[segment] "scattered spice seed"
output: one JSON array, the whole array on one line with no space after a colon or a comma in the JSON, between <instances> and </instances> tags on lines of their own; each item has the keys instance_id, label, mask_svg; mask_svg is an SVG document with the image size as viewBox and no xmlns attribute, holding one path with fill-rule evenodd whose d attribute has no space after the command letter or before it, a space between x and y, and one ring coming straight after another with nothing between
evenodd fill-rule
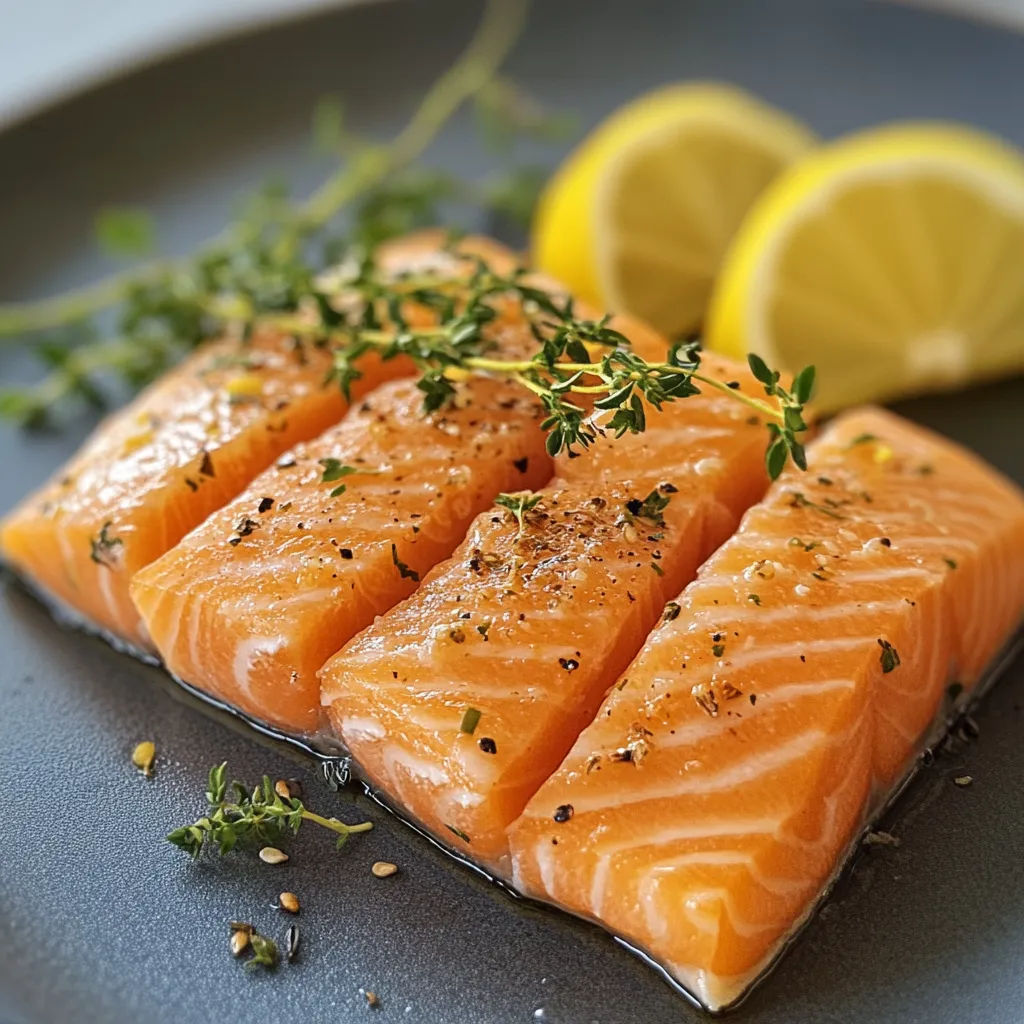
<instances>
[{"instance_id":1,"label":"scattered spice seed","mask_svg":"<svg viewBox=\"0 0 1024 1024\"><path fill-rule=\"evenodd\" d=\"M579 668L579 661L573 658L558 658L559 664L563 669L569 673L571 673Z\"/></svg>"},{"instance_id":2,"label":"scattered spice seed","mask_svg":"<svg viewBox=\"0 0 1024 1024\"><path fill-rule=\"evenodd\" d=\"M297 925L290 925L286 932L286 960L289 962L293 961L298 951L300 936L300 932Z\"/></svg>"},{"instance_id":3,"label":"scattered spice seed","mask_svg":"<svg viewBox=\"0 0 1024 1024\"><path fill-rule=\"evenodd\" d=\"M264 513L271 510L275 500L271 497L263 497L260 501L257 507L258 513Z\"/></svg>"},{"instance_id":4,"label":"scattered spice seed","mask_svg":"<svg viewBox=\"0 0 1024 1024\"><path fill-rule=\"evenodd\" d=\"M971 785L973 781L972 776L968 775L954 777L954 783L960 787L966 787Z\"/></svg>"},{"instance_id":5,"label":"scattered spice seed","mask_svg":"<svg viewBox=\"0 0 1024 1024\"><path fill-rule=\"evenodd\" d=\"M883 846L898 847L901 842L899 838L885 831L869 831L863 839L864 845L871 846Z\"/></svg>"},{"instance_id":6,"label":"scattered spice seed","mask_svg":"<svg viewBox=\"0 0 1024 1024\"><path fill-rule=\"evenodd\" d=\"M719 706L713 688L707 687L702 683L697 683L691 689L691 694L694 698L697 704L711 717L717 717L719 710Z\"/></svg>"},{"instance_id":7,"label":"scattered spice seed","mask_svg":"<svg viewBox=\"0 0 1024 1024\"><path fill-rule=\"evenodd\" d=\"M389 877L397 873L399 869L394 863L379 861L373 864L371 870L374 876L378 878L384 878Z\"/></svg>"},{"instance_id":8,"label":"scattered spice seed","mask_svg":"<svg viewBox=\"0 0 1024 1024\"><path fill-rule=\"evenodd\" d=\"M151 741L142 741L134 749L132 755L132 763L138 769L147 777L151 777L153 765L155 757L155 744Z\"/></svg>"},{"instance_id":9,"label":"scattered spice seed","mask_svg":"<svg viewBox=\"0 0 1024 1024\"><path fill-rule=\"evenodd\" d=\"M268 846L260 849L259 856L262 861L268 864L275 865L283 863L289 860L289 856L278 848Z\"/></svg>"},{"instance_id":10,"label":"scattered spice seed","mask_svg":"<svg viewBox=\"0 0 1024 1024\"><path fill-rule=\"evenodd\" d=\"M757 606L761 606L761 599L759 595L751 593L753 594L748 594L747 601L751 602Z\"/></svg>"},{"instance_id":11,"label":"scattered spice seed","mask_svg":"<svg viewBox=\"0 0 1024 1024\"><path fill-rule=\"evenodd\" d=\"M465 710L460 725L460 732L472 735L476 728L482 716L480 710L470 707Z\"/></svg>"},{"instance_id":12,"label":"scattered spice seed","mask_svg":"<svg viewBox=\"0 0 1024 1024\"><path fill-rule=\"evenodd\" d=\"M230 943L230 948L232 956L239 957L245 950L248 946L250 941L250 929L239 929L232 932Z\"/></svg>"},{"instance_id":13,"label":"scattered spice seed","mask_svg":"<svg viewBox=\"0 0 1024 1024\"><path fill-rule=\"evenodd\" d=\"M566 823L573 817L574 811L573 805L569 804L564 804L557 807L553 815L553 820L557 823Z\"/></svg>"},{"instance_id":14,"label":"scattered spice seed","mask_svg":"<svg viewBox=\"0 0 1024 1024\"><path fill-rule=\"evenodd\" d=\"M487 737L483 737L478 741L478 745L482 752L492 755L496 754L497 750L496 743L494 739Z\"/></svg>"},{"instance_id":15,"label":"scattered spice seed","mask_svg":"<svg viewBox=\"0 0 1024 1024\"><path fill-rule=\"evenodd\" d=\"M665 623L675 620L679 615L681 611L681 607L676 601L670 601L665 606L660 620Z\"/></svg>"},{"instance_id":16,"label":"scattered spice seed","mask_svg":"<svg viewBox=\"0 0 1024 1024\"><path fill-rule=\"evenodd\" d=\"M297 914L300 909L300 904L298 898L294 893L286 891L279 894L278 901L281 908L286 911L293 914Z\"/></svg>"},{"instance_id":17,"label":"scattered spice seed","mask_svg":"<svg viewBox=\"0 0 1024 1024\"><path fill-rule=\"evenodd\" d=\"M952 570L958 569L958 563L953 559L948 557L944 557L943 560L948 567Z\"/></svg>"}]
</instances>

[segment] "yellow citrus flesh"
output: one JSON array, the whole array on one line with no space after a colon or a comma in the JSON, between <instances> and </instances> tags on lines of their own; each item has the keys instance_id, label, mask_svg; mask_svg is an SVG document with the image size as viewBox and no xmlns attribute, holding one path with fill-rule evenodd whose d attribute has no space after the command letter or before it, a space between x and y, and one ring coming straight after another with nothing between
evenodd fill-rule
<instances>
[{"instance_id":1,"label":"yellow citrus flesh","mask_svg":"<svg viewBox=\"0 0 1024 1024\"><path fill-rule=\"evenodd\" d=\"M815 151L777 178L752 207L725 258L711 302L704 339L708 348L736 356L755 351L770 364L795 370L811 362L818 367L816 405L822 412L866 401L882 401L1024 369L1024 154L995 138L967 128L937 124L907 124L858 133Z\"/></svg>"},{"instance_id":2,"label":"yellow citrus flesh","mask_svg":"<svg viewBox=\"0 0 1024 1024\"><path fill-rule=\"evenodd\" d=\"M753 200L780 171L814 145L814 136L796 121L736 88L710 83L693 83L659 89L624 107L593 132L553 177L539 205L533 232L534 261L540 269L561 280L578 295L603 306L640 316L672 336L697 328L703 321L711 288L722 257L738 225Z\"/></svg>"}]
</instances>

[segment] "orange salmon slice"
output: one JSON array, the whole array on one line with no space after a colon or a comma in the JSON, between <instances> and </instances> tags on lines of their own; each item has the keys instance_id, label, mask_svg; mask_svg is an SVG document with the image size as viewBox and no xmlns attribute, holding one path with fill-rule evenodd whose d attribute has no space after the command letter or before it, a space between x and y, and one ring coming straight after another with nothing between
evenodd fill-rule
<instances>
[{"instance_id":1,"label":"orange salmon slice","mask_svg":"<svg viewBox=\"0 0 1024 1024\"><path fill-rule=\"evenodd\" d=\"M364 400L343 422L314 441L300 446L252 482L243 493L132 580L132 594L147 629L169 670L181 679L269 724L294 732L313 733L320 723L319 668L345 641L413 590L420 577L453 550L475 515L502 489L538 486L552 473L539 423L543 413L530 394L512 383L478 378L458 385L455 407L424 416L423 395L411 381L392 381ZM355 472L333 478L332 468Z\"/></svg>"},{"instance_id":2,"label":"orange salmon slice","mask_svg":"<svg viewBox=\"0 0 1024 1024\"><path fill-rule=\"evenodd\" d=\"M809 450L809 473L788 472L745 517L738 532L713 555L678 599L679 615L656 629L561 764L510 829L513 882L521 891L597 921L651 955L711 1010L732 1004L761 973L820 898L861 830L907 772L924 739L941 724L949 684L971 688L1024 614L1024 495L964 449L885 412L870 409L843 416Z\"/></svg>"},{"instance_id":3,"label":"orange salmon slice","mask_svg":"<svg viewBox=\"0 0 1024 1024\"><path fill-rule=\"evenodd\" d=\"M762 495L768 483L764 467L765 427L734 399L712 391L649 411L646 434L603 439L578 459L559 458L557 479L532 497L521 527L514 511L498 506L478 516L452 559L436 567L413 595L355 638L323 667L322 698L335 731L375 786L436 836L497 874L508 874L506 830L544 780L554 771L617 677L641 645L666 604L694 574L701 561L735 529L742 511ZM741 384L751 395L764 394L746 370L706 355L702 370Z\"/></svg>"},{"instance_id":4,"label":"orange salmon slice","mask_svg":"<svg viewBox=\"0 0 1024 1024\"><path fill-rule=\"evenodd\" d=\"M0 550L7 563L38 591L74 619L142 652L153 648L129 595L129 581L137 571L157 559L295 444L315 437L342 418L349 406L336 385L324 386L333 359L327 350L276 333L262 332L246 343L226 339L209 343L139 396L133 403L101 424L84 448L45 485L8 515L0 528ZM383 246L378 263L383 271L394 276L420 271L459 268L451 255L439 251L440 234L424 233ZM361 376L351 388L354 400L387 380L411 374L413 367L404 357L384 362L371 352L358 363ZM509 252L485 239L472 239L463 248L499 262L504 270L515 262ZM408 310L410 323L426 322L425 310Z\"/></svg>"},{"instance_id":5,"label":"orange salmon slice","mask_svg":"<svg viewBox=\"0 0 1024 1024\"><path fill-rule=\"evenodd\" d=\"M372 394L336 428L290 454L133 580L131 593L160 656L174 675L260 720L292 733L316 732L321 721L318 669L354 635L407 595L428 570L452 553L474 518L502 491L540 487L554 471L545 447L542 406L529 391L510 379L475 376L456 384L455 402L428 417L422 413L423 395L412 382L394 382ZM500 295L486 329L495 359L529 359L539 346L520 302ZM406 240L409 269L437 270L450 263L453 276L471 271L472 264L438 251L441 235L431 231ZM485 238L460 242L461 253L481 257L501 274L516 267L513 254ZM654 331L616 317L611 324L627 331L645 358L663 358L667 346ZM325 481L328 464L358 472ZM555 291L557 284L535 276L530 281Z\"/></svg>"}]
</instances>

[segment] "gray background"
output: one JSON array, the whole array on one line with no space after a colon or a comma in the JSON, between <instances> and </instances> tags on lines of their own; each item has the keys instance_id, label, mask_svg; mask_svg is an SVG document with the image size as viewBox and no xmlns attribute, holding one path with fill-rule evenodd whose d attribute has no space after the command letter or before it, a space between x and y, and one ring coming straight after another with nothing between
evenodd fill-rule
<instances>
[{"instance_id":1,"label":"gray background","mask_svg":"<svg viewBox=\"0 0 1024 1024\"><path fill-rule=\"evenodd\" d=\"M542 1018L560 1024L664 1024L698 1019L677 994L599 931L551 912L526 906L476 878L361 798L334 795L301 764L197 712L160 686L161 677L91 640L57 630L39 607L12 586L0 591L0 1010L1 1021L416 1021L425 1024L502 1024ZM303 192L326 170L308 155L306 124L313 101L327 91L346 94L356 123L382 135L392 133L468 34L469 0L434 0L342 11L198 52L104 88L0 136L0 299L40 294L103 270L88 240L92 210L115 199L145 203L157 211L169 251L180 251L223 222L235 194L283 166ZM1019 662L979 713L982 740L926 770L890 823L903 845L866 854L776 973L735 1018L765 1024L878 1022L1014 1024L1024 1018L1024 878L1023 675ZM740 82L789 109L828 136L888 117L937 116L970 120L1023 142L1024 38L900 7L820 0L633 0L628 4L543 0L510 68L546 101L579 109L585 127L643 88L682 77L716 76ZM352 819L369 814L379 827L336 855L325 836L304 830L286 867L271 869L244 855L192 865L160 837L200 812L206 769L224 757L242 778L302 774L310 806ZM1020 380L906 405L901 410L976 447L1018 480L1024 480ZM287 886L303 899L301 957L272 976L247 976L227 954L228 919L247 918L279 937L284 927L271 902ZM6 508L48 474L79 443L84 421L61 434L30 435L0 430L0 508ZM431 158L473 173L488 166L463 118L448 129ZM142 738L154 738L161 753L154 781L138 778L127 759ZM386 882L372 878L368 866L378 858L396 861L402 873ZM30 373L24 360L0 350L0 377ZM383 1009L370 1012L358 991L362 985L381 994ZM956 789L950 778L965 772L976 778L970 789Z\"/></svg>"}]
</instances>

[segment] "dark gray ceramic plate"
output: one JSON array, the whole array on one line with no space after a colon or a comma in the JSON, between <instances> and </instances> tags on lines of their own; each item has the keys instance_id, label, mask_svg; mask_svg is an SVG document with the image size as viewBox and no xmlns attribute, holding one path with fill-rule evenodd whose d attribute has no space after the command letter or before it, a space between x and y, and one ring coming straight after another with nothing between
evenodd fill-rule
<instances>
[{"instance_id":1,"label":"dark gray ceramic plate","mask_svg":"<svg viewBox=\"0 0 1024 1024\"><path fill-rule=\"evenodd\" d=\"M60 631L33 600L6 586L0 598L0 1016L4 1023L50 1021L409 1021L437 1024L684 1022L699 1016L651 970L595 929L552 912L527 907L474 876L364 799L332 793L301 761L201 712L167 689L160 675L85 637ZM390 133L466 38L475 2L426 0L346 10L189 54L77 98L0 136L0 298L26 297L91 277L104 269L87 242L92 210L111 201L143 202L158 212L169 250L181 250L224 222L232 196L281 167L305 190L325 169L307 157L306 128L312 103L325 92L342 92L358 125ZM773 976L738 1013L735 1020L795 1024L1019 1022L1023 1019L1024 850L1024 672L1019 661L983 705L980 741L926 770L897 808L891 825L902 845L865 854ZM910 9L850 2L738 0L543 0L510 67L547 102L578 109L586 126L645 87L684 77L711 76L739 82L803 117L826 136L891 117L925 116L965 119L1023 142L1024 38ZM207 767L225 757L241 777L304 775L308 803L351 819L370 815L378 827L336 855L322 835L301 834L289 865L273 870L243 856L192 865L161 837L199 811ZM901 410L967 443L1015 477L1024 481L1024 388L1019 380L952 397L907 402ZM247 975L227 954L228 919L246 918L278 935L285 927L272 902L284 887L303 899L301 955L275 975ZM5 508L44 478L80 441L84 423L58 435L2 434L0 507ZM474 172L485 166L466 119L450 127L431 157ZM156 779L144 781L129 766L130 750L139 739L154 738L160 751ZM377 858L399 863L399 876L378 882L368 870ZM4 353L0 372L6 380L28 372L20 356ZM382 1008L370 1011L359 988L378 992ZM968 789L953 787L950 776L966 772L976 780Z\"/></svg>"}]
</instances>

